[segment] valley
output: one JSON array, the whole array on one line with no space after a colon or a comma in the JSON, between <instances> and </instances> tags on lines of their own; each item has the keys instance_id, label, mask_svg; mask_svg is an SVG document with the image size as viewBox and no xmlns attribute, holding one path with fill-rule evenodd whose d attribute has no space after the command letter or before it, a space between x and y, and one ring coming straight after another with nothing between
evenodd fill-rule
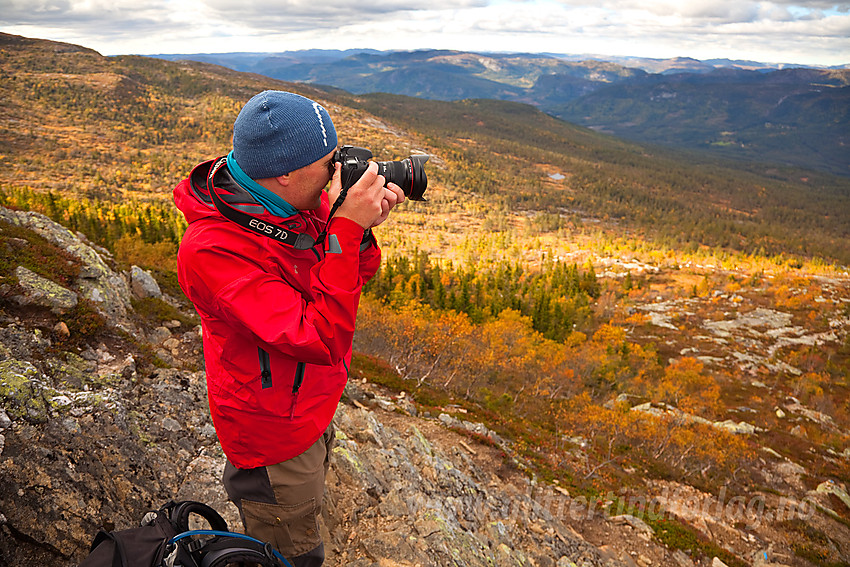
<instances>
[{"instance_id":1,"label":"valley","mask_svg":"<svg viewBox=\"0 0 850 567\"><path fill-rule=\"evenodd\" d=\"M356 94L387 93L437 100L493 99L526 103L558 118L631 140L673 148L697 150L745 163L754 161L803 167L845 176L850 175L847 146L850 100L850 72L845 68L815 69L727 60L701 61L689 58L658 60L624 57L573 56L554 54L478 53L438 50L403 52L313 51L272 54L193 54L157 56L167 59L210 62L283 80L333 86Z\"/></svg>"}]
</instances>

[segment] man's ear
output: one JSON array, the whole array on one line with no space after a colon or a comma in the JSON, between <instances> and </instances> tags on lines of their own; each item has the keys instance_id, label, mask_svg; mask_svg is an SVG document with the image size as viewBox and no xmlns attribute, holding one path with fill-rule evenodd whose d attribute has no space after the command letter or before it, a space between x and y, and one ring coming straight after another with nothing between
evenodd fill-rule
<instances>
[{"instance_id":1,"label":"man's ear","mask_svg":"<svg viewBox=\"0 0 850 567\"><path fill-rule=\"evenodd\" d=\"M275 177L276 180L280 185L285 187L289 185L290 181L290 174L286 174L279 176Z\"/></svg>"}]
</instances>

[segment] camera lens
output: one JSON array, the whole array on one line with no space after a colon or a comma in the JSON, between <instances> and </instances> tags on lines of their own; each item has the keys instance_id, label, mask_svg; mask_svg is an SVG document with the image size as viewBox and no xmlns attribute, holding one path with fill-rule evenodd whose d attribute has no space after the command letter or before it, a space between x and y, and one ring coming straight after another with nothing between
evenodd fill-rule
<instances>
[{"instance_id":1,"label":"camera lens","mask_svg":"<svg viewBox=\"0 0 850 567\"><path fill-rule=\"evenodd\" d=\"M378 174L384 176L387 183L392 182L400 186L406 197L412 200L424 201L423 195L427 187L427 177L423 166L429 159L429 155L417 154L399 161L376 162L378 166ZM372 157L372 153L369 149L346 145L337 151L329 164L329 171L333 174L333 164L342 163L341 180L344 188L351 187L362 175L368 167L368 162Z\"/></svg>"},{"instance_id":2,"label":"camera lens","mask_svg":"<svg viewBox=\"0 0 850 567\"><path fill-rule=\"evenodd\" d=\"M414 155L399 161L377 162L379 168L378 173L384 176L387 182L392 182L400 186L407 198L417 201L424 201L423 195L427 187L427 176L424 169L424 164L430 157L426 155Z\"/></svg>"}]
</instances>

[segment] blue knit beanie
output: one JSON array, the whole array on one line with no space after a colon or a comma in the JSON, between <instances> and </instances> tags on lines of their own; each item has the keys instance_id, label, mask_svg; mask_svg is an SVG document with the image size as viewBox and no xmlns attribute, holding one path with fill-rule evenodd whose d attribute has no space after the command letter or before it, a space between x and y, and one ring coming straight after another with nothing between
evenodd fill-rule
<instances>
[{"instance_id":1,"label":"blue knit beanie","mask_svg":"<svg viewBox=\"0 0 850 567\"><path fill-rule=\"evenodd\" d=\"M241 110L234 124L233 135L233 157L244 172L254 180L284 175L317 161L334 150L337 144L337 133L328 112L319 104L307 98L293 93L267 90L252 97Z\"/></svg>"}]
</instances>

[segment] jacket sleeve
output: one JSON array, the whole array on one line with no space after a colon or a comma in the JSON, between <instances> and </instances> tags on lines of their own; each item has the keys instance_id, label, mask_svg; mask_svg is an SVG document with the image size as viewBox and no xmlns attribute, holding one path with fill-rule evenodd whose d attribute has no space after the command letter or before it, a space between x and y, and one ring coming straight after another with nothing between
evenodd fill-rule
<instances>
[{"instance_id":1,"label":"jacket sleeve","mask_svg":"<svg viewBox=\"0 0 850 567\"><path fill-rule=\"evenodd\" d=\"M237 330L250 332L271 349L304 362L325 365L338 364L351 348L359 299L363 281L360 271L360 249L363 232L357 223L341 218L332 220L328 228L328 236L335 235L340 251L328 253L310 269L308 291L303 294L279 274L271 273L256 259L270 252L255 242L255 249L238 253L227 245L227 239L216 238L215 234L197 235L191 250L181 254L181 277L185 281L184 290L197 306Z\"/></svg>"}]
</instances>

